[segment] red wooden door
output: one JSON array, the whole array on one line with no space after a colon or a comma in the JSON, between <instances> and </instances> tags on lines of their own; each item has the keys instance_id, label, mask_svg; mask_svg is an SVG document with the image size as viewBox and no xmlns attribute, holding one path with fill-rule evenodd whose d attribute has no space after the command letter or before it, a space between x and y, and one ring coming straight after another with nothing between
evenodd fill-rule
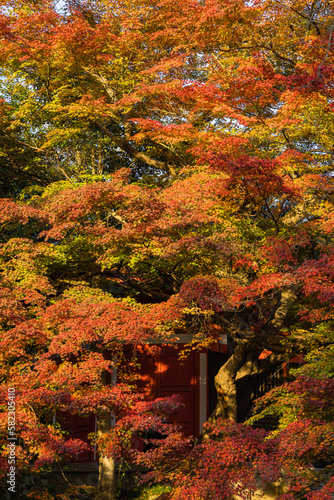
<instances>
[{"instance_id":1,"label":"red wooden door","mask_svg":"<svg viewBox=\"0 0 334 500\"><path fill-rule=\"evenodd\" d=\"M140 365L140 378L138 385L139 390L143 391L148 399L170 396L174 394L179 394L185 407L181 412L173 417L173 422L180 424L183 430L186 435L198 435L199 421L198 374L199 370L199 360L198 353L191 352L185 360L181 362L178 355L180 350L164 346L159 355L153 356L148 356L145 347L138 348L137 354Z\"/></svg>"}]
</instances>

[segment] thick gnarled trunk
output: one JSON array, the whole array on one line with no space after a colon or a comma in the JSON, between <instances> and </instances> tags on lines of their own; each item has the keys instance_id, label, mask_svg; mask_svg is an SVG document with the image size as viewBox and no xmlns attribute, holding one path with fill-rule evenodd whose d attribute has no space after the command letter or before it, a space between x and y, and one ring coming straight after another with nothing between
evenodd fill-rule
<instances>
[{"instance_id":1,"label":"thick gnarled trunk","mask_svg":"<svg viewBox=\"0 0 334 500\"><path fill-rule=\"evenodd\" d=\"M215 422L218 418L222 418L237 421L237 397L236 376L239 370L245 363L247 355L247 352L243 344L236 347L235 351L224 365L219 370L215 378L215 385L217 393L217 406L209 418L209 422Z\"/></svg>"},{"instance_id":2,"label":"thick gnarled trunk","mask_svg":"<svg viewBox=\"0 0 334 500\"><path fill-rule=\"evenodd\" d=\"M252 352L248 352L244 346L238 346L235 351L229 359L219 370L215 378L215 385L217 393L217 404L208 421L213 422L220 418L226 419L238 422L243 422L248 416L254 400L257 396L259 388L268 377L273 374L286 359L284 355L271 354L267 359L259 360L259 353L262 351Z\"/></svg>"},{"instance_id":3,"label":"thick gnarled trunk","mask_svg":"<svg viewBox=\"0 0 334 500\"><path fill-rule=\"evenodd\" d=\"M291 306L297 299L299 291L299 285L292 285L280 291L270 316L258 333L251 329L248 322L240 323L240 329L235 336L237 342L229 359L219 370L215 378L215 385L217 393L217 404L208 421L212 423L221 418L237 421L244 421L253 399L256 395L257 389L266 377L272 374L282 362L289 359L288 349L281 344L281 338L278 334L284 323ZM273 352L267 359L259 361L259 355L264 348Z\"/></svg>"}]
</instances>

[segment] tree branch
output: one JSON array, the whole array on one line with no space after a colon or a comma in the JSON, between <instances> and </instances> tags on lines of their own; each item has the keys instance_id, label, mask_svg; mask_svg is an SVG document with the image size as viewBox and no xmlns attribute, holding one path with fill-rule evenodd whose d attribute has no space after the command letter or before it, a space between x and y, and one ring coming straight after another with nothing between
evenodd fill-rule
<instances>
[{"instance_id":1,"label":"tree branch","mask_svg":"<svg viewBox=\"0 0 334 500\"><path fill-rule=\"evenodd\" d=\"M319 204L319 200L313 195L309 195L301 202L294 207L285 215L281 219L284 224L295 225L308 215L310 215L311 208L316 208Z\"/></svg>"},{"instance_id":2,"label":"tree branch","mask_svg":"<svg viewBox=\"0 0 334 500\"><path fill-rule=\"evenodd\" d=\"M109 270L105 270L100 274L113 277L117 279L117 283L122 287L126 289L131 289L140 293L144 296L149 297L155 301L164 302L170 298L170 295L145 287L145 284L141 284L133 280L132 278L125 274L115 271Z\"/></svg>"},{"instance_id":3,"label":"tree branch","mask_svg":"<svg viewBox=\"0 0 334 500\"><path fill-rule=\"evenodd\" d=\"M116 95L114 90L110 84L106 77L95 72L87 67L83 67L84 71L87 73L94 79L102 85L104 89L113 103L116 99Z\"/></svg>"},{"instance_id":4,"label":"tree branch","mask_svg":"<svg viewBox=\"0 0 334 500\"><path fill-rule=\"evenodd\" d=\"M104 134L111 138L115 143L115 144L132 157L139 160L148 165L158 169L166 171L170 175L175 175L175 172L172 166L165 162L153 159L144 153L140 152L129 143L126 137L122 138L118 138L107 129L103 124L96 120L92 123Z\"/></svg>"},{"instance_id":5,"label":"tree branch","mask_svg":"<svg viewBox=\"0 0 334 500\"><path fill-rule=\"evenodd\" d=\"M262 332L267 332L271 334L277 334L282 327L286 318L290 308L297 299L300 288L300 285L293 285L281 291L274 311L271 316L263 326L261 329Z\"/></svg>"}]
</instances>

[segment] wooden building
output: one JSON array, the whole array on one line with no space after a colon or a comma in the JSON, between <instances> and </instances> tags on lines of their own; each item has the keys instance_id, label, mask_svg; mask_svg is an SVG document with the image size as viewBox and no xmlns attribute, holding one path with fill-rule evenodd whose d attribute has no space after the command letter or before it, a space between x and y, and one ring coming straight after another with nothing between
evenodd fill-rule
<instances>
[{"instance_id":1,"label":"wooden building","mask_svg":"<svg viewBox=\"0 0 334 500\"><path fill-rule=\"evenodd\" d=\"M176 415L173 421L181 426L186 436L198 437L202 431L202 427L215 407L217 399L214 383L214 378L220 368L228 359L227 339L224 334L210 348L199 351L191 351L183 361L179 359L179 354L190 339L189 335L180 335L179 343L172 347L162 347L159 354L152 356L149 352L149 345L136 346L136 356L140 365L140 378L137 383L139 391L143 393L148 400L170 396L174 394L179 394L185 407L180 413ZM68 417L62 428L68 431L70 437L88 441L88 434L96 432L96 422L95 415L83 418L78 416ZM97 452L93 450L82 455L78 462L94 462L98 461ZM140 450L143 446L143 440L135 435L132 440L132 446ZM266 383L265 392L273 387L269 385L280 385L283 380L276 380L273 376L272 384ZM303 361L301 357L297 357L290 361L295 366ZM263 356L268 355L263 350Z\"/></svg>"},{"instance_id":2,"label":"wooden building","mask_svg":"<svg viewBox=\"0 0 334 500\"><path fill-rule=\"evenodd\" d=\"M214 383L214 378L219 368L228 358L226 340L224 336L209 348L201 351L191 351L184 360L180 361L179 354L190 339L185 335L181 335L179 342L175 347L162 347L160 353L154 356L148 353L149 349L146 345L136 347L136 356L140 365L140 378L137 383L139 389L147 399L161 398L176 394L180 395L185 408L175 416L174 422L180 424L186 436L200 436L202 426L215 406L216 398ZM88 417L69 416L61 427L68 432L69 437L88 441L88 435L96 430L96 417L92 415ZM84 454L80 457L79 462L94 462L98 460L96 450ZM139 448L143 447L143 440L134 435L132 442L134 447Z\"/></svg>"}]
</instances>

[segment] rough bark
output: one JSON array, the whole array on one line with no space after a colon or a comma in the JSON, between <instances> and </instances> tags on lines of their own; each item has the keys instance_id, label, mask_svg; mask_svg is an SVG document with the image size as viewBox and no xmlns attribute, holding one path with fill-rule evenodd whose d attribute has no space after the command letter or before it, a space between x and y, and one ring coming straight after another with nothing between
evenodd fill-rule
<instances>
[{"instance_id":1,"label":"rough bark","mask_svg":"<svg viewBox=\"0 0 334 500\"><path fill-rule=\"evenodd\" d=\"M115 463L114 459L100 454L99 459L99 475L98 486L99 492L95 499L99 500L116 500L115 489L116 484L115 473ZM97 417L97 429L98 437L102 437L109 434L111 427L111 416L110 412L102 412Z\"/></svg>"}]
</instances>

